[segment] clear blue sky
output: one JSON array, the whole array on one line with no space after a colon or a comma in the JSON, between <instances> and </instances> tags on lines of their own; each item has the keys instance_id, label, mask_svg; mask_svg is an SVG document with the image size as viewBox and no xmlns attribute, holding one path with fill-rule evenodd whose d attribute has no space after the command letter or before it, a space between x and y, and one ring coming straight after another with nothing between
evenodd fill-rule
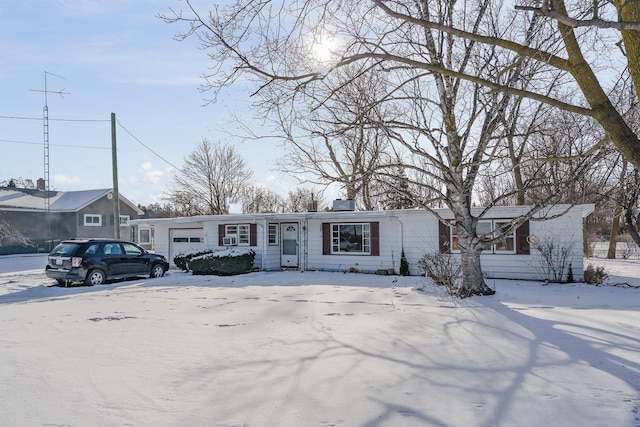
<instances>
[{"instance_id":1,"label":"clear blue sky","mask_svg":"<svg viewBox=\"0 0 640 427\"><path fill-rule=\"evenodd\" d=\"M119 181L120 193L136 203L149 204L160 200L171 181L172 167L138 142L136 138L173 165L181 167L184 159L203 138L234 144L254 172L252 183L266 186L283 195L296 186L296 180L273 171L273 163L284 154L277 143L264 140L241 142L235 117L259 127L249 107L249 93L242 88L234 88L222 93L217 103L202 107L208 95L197 91L208 64L206 53L198 49L195 39L180 43L172 38L182 27L165 23L155 15L184 6L177 0L0 0L0 181L19 177L35 181L44 174L43 123L44 94L33 90L44 90L46 71L54 75L47 75L47 90L69 92L63 98L56 94L48 94L51 188L63 191L112 187L110 113L115 113L118 120L135 138L117 125Z\"/></svg>"}]
</instances>

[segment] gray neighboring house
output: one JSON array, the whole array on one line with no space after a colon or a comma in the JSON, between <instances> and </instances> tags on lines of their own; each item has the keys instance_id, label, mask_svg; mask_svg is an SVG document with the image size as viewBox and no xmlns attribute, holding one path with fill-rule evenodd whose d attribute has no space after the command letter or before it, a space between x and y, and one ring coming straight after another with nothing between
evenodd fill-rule
<instances>
[{"instance_id":1,"label":"gray neighboring house","mask_svg":"<svg viewBox=\"0 0 640 427\"><path fill-rule=\"evenodd\" d=\"M131 228L128 221L139 218L143 213L137 206L121 195L119 196L120 206L120 219L115 221L113 211L113 189L103 189L61 192L62 191L48 191L49 212L46 211L46 192L41 189L27 189L0 187L0 219L19 231L32 242L33 247L25 247L17 242L3 241L0 247L0 254L30 252L48 252L56 241L73 238L103 237L114 238L115 224L119 224L121 238L132 241Z\"/></svg>"}]
</instances>

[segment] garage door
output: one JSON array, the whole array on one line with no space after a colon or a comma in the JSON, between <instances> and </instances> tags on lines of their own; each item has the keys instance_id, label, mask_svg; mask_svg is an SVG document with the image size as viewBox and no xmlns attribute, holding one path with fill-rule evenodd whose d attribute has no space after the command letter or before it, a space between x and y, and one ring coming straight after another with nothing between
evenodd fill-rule
<instances>
[{"instance_id":1,"label":"garage door","mask_svg":"<svg viewBox=\"0 0 640 427\"><path fill-rule=\"evenodd\" d=\"M205 248L204 233L202 228L198 228L194 229L169 229L170 243L170 261L173 266L173 259L177 254L197 251Z\"/></svg>"}]
</instances>

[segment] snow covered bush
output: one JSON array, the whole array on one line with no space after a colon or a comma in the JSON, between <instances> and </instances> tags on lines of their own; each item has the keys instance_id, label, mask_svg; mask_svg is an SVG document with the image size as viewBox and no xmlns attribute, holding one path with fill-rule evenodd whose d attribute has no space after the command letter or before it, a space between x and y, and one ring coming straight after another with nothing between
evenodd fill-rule
<instances>
[{"instance_id":1,"label":"snow covered bush","mask_svg":"<svg viewBox=\"0 0 640 427\"><path fill-rule=\"evenodd\" d=\"M189 271L189 263L193 258L201 256L207 254L213 253L213 250L207 249L209 250L203 250L194 252L182 253L175 256L173 260L175 265L179 268L185 271Z\"/></svg>"},{"instance_id":2,"label":"snow covered bush","mask_svg":"<svg viewBox=\"0 0 640 427\"><path fill-rule=\"evenodd\" d=\"M251 272L254 266L255 253L252 249L237 248L204 254L190 259L188 264L190 269L194 275L221 275L221 276L242 274Z\"/></svg>"},{"instance_id":3,"label":"snow covered bush","mask_svg":"<svg viewBox=\"0 0 640 427\"><path fill-rule=\"evenodd\" d=\"M602 284L608 276L605 270L604 266L595 267L590 263L586 268L584 272L584 281L589 284L593 284L598 285Z\"/></svg>"},{"instance_id":4,"label":"snow covered bush","mask_svg":"<svg viewBox=\"0 0 640 427\"><path fill-rule=\"evenodd\" d=\"M418 265L424 272L425 276L431 278L436 284L445 286L451 295L457 295L461 278L461 265L460 260L450 254L438 253L427 253L418 261Z\"/></svg>"}]
</instances>

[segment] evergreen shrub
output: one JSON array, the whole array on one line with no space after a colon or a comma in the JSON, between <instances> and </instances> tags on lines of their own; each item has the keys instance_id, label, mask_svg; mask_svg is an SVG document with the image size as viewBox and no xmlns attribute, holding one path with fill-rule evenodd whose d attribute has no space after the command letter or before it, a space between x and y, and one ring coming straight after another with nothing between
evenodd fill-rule
<instances>
[{"instance_id":1,"label":"evergreen shrub","mask_svg":"<svg viewBox=\"0 0 640 427\"><path fill-rule=\"evenodd\" d=\"M191 259L188 265L193 275L218 275L223 276L243 274L251 272L254 266L255 256L255 251L248 249L231 249L202 255Z\"/></svg>"},{"instance_id":2,"label":"evergreen shrub","mask_svg":"<svg viewBox=\"0 0 640 427\"><path fill-rule=\"evenodd\" d=\"M175 265L179 268L185 271L189 271L189 263L191 259L197 257L207 254L213 253L213 250L208 249L194 252L185 253L181 253L175 256L173 260Z\"/></svg>"}]
</instances>

